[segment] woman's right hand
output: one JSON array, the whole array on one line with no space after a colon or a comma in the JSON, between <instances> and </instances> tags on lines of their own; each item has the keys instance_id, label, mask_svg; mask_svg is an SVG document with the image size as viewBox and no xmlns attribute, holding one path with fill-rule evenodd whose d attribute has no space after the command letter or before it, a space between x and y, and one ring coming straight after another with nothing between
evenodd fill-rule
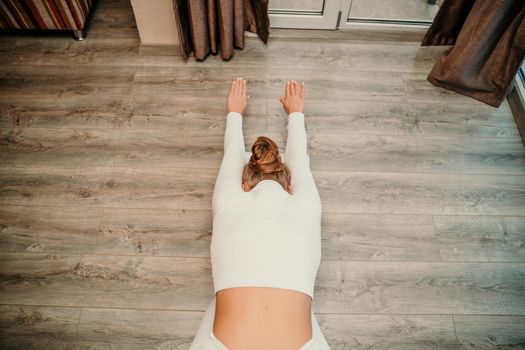
<instances>
[{"instance_id":1,"label":"woman's right hand","mask_svg":"<svg viewBox=\"0 0 525 350\"><path fill-rule=\"evenodd\" d=\"M288 114L295 112L303 112L304 106L304 81L300 85L294 80L287 82L285 88L285 96L280 96L279 100L283 105L283 107Z\"/></svg>"}]
</instances>

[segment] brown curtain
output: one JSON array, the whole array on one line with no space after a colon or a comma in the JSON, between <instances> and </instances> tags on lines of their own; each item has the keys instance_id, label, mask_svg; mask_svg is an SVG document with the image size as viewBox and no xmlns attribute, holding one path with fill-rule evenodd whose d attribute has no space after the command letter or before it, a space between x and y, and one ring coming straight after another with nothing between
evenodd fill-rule
<instances>
[{"instance_id":1,"label":"brown curtain","mask_svg":"<svg viewBox=\"0 0 525 350\"><path fill-rule=\"evenodd\" d=\"M525 53L525 0L445 0L438 12L421 45L454 45L442 54L427 78L434 85L452 90L476 99L498 108L512 88L512 81L522 63Z\"/></svg>"},{"instance_id":2,"label":"brown curtain","mask_svg":"<svg viewBox=\"0 0 525 350\"><path fill-rule=\"evenodd\" d=\"M217 54L220 49L221 57L225 60L229 60L234 54L234 48L244 49L244 31L247 30L257 34L266 45L269 35L268 0L173 0L181 51L184 58L188 58L192 52L196 60L204 60L210 53Z\"/></svg>"}]
</instances>

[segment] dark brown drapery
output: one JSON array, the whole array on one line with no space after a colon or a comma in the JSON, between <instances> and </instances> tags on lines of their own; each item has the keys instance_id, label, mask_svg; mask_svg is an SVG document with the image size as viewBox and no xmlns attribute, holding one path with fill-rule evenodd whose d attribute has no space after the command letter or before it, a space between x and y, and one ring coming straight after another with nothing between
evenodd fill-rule
<instances>
[{"instance_id":1,"label":"dark brown drapery","mask_svg":"<svg viewBox=\"0 0 525 350\"><path fill-rule=\"evenodd\" d=\"M204 60L209 53L216 54L220 51L223 60L228 60L234 55L234 48L244 49L244 31L247 30L258 35L261 40L266 44L269 36L268 0L173 0L181 51L184 58L188 58L191 53L198 60Z\"/></svg>"},{"instance_id":2,"label":"dark brown drapery","mask_svg":"<svg viewBox=\"0 0 525 350\"><path fill-rule=\"evenodd\" d=\"M446 50L437 61L427 79L436 86L446 88L471 97L498 108L512 88L512 81L522 63L525 53L525 0L445 0L438 12L421 45L455 45L451 48Z\"/></svg>"}]
</instances>

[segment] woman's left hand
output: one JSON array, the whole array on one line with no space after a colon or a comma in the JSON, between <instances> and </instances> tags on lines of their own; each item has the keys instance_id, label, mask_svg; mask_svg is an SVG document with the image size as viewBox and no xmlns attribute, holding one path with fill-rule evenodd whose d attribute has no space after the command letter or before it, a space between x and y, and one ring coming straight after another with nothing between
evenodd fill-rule
<instances>
[{"instance_id":1,"label":"woman's left hand","mask_svg":"<svg viewBox=\"0 0 525 350\"><path fill-rule=\"evenodd\" d=\"M238 112L242 115L247 105L248 100L249 96L247 94L247 81L240 77L233 81L227 100L227 108L228 112Z\"/></svg>"}]
</instances>

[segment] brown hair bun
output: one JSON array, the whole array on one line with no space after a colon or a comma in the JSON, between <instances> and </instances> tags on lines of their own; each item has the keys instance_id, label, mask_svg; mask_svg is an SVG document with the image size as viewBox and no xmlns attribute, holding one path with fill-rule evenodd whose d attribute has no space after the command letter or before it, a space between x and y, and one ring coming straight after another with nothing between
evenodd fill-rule
<instances>
[{"instance_id":1,"label":"brown hair bun","mask_svg":"<svg viewBox=\"0 0 525 350\"><path fill-rule=\"evenodd\" d=\"M285 165L282 161L279 153L277 144L269 138L264 136L259 136L252 146L252 155L249 160L248 165L254 172L266 174L283 171L285 169Z\"/></svg>"}]
</instances>

